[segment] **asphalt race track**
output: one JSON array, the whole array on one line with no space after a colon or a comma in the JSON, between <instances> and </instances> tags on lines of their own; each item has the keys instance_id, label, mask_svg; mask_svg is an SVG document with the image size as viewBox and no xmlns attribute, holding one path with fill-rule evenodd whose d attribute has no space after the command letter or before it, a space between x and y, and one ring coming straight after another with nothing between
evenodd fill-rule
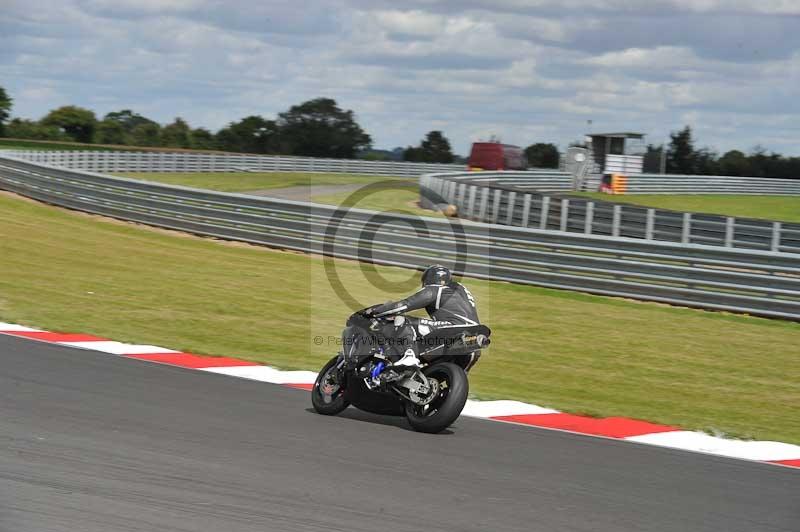
<instances>
[{"instance_id":1,"label":"asphalt race track","mask_svg":"<svg viewBox=\"0 0 800 532\"><path fill-rule=\"evenodd\" d=\"M350 410L336 419L310 413L308 392L9 337L0 338L0 532L212 531L221 532L278 530L305 531L468 531L796 531L800 529L800 473L793 469L475 419L461 419L450 433L435 436L413 433L402 420L388 420Z\"/></svg>"}]
</instances>

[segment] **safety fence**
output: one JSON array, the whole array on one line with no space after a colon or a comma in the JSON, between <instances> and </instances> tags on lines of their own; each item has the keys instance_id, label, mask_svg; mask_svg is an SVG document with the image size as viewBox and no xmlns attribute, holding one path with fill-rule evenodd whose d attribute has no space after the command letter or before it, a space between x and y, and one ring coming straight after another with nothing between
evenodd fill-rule
<instances>
[{"instance_id":1,"label":"safety fence","mask_svg":"<svg viewBox=\"0 0 800 532\"><path fill-rule=\"evenodd\" d=\"M491 171L469 172L451 172L447 174L448 178L472 185L497 188L512 188L517 191L556 192L567 192L575 190L577 185L575 176L569 173L552 169L533 169L525 171ZM599 176L584 180L583 190L596 191L599 186Z\"/></svg>"},{"instance_id":2,"label":"safety fence","mask_svg":"<svg viewBox=\"0 0 800 532\"><path fill-rule=\"evenodd\" d=\"M451 265L458 272L467 276L697 307L800 320L800 255L672 243L487 224L455 219L417 217L250 196L178 187L42 165L0 156L0 187L47 203L136 222L198 234L387 265L416 268L435 262Z\"/></svg>"},{"instance_id":3,"label":"safety fence","mask_svg":"<svg viewBox=\"0 0 800 532\"><path fill-rule=\"evenodd\" d=\"M66 168L102 172L311 172L330 172L354 174L419 177L423 173L465 170L465 165L453 164L436 164L389 161L372 161L352 159L331 159L303 157L252 155L159 152L105 151L65 151L1 150L0 154L33 162Z\"/></svg>"},{"instance_id":4,"label":"safety fence","mask_svg":"<svg viewBox=\"0 0 800 532\"><path fill-rule=\"evenodd\" d=\"M457 207L458 216L477 221L538 229L659 241L792 253L800 253L800 224L793 223L674 211L592 200L576 196L567 197L543 193L541 191L569 191L568 174L561 176L561 184L544 181L520 187L508 182L504 173L495 176L498 180L492 181L488 172L477 180L472 172L424 175L420 180L421 200L424 206L431 207L435 204L451 204Z\"/></svg>"},{"instance_id":5,"label":"safety fence","mask_svg":"<svg viewBox=\"0 0 800 532\"><path fill-rule=\"evenodd\" d=\"M736 194L779 195L800 195L800 178L794 179L724 176L679 175L659 174L607 175L608 184L616 193L627 194Z\"/></svg>"}]
</instances>

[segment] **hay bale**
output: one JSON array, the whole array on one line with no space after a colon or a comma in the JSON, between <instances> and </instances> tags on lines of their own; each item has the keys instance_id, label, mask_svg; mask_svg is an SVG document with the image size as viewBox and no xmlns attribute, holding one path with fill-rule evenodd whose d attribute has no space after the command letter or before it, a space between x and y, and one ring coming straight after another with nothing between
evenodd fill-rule
<instances>
[{"instance_id":1,"label":"hay bale","mask_svg":"<svg viewBox=\"0 0 800 532\"><path fill-rule=\"evenodd\" d=\"M457 207L454 205L450 204L445 206L441 209L441 211L445 216L450 217L456 217L457 215Z\"/></svg>"}]
</instances>

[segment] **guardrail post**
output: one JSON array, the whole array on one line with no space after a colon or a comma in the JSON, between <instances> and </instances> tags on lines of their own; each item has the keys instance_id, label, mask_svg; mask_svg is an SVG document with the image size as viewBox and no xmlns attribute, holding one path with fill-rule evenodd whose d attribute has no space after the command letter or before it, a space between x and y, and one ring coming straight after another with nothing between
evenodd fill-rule
<instances>
[{"instance_id":1,"label":"guardrail post","mask_svg":"<svg viewBox=\"0 0 800 532\"><path fill-rule=\"evenodd\" d=\"M468 204L467 213L469 217L475 218L475 203L477 186L473 185L469 185L469 200Z\"/></svg>"},{"instance_id":2,"label":"guardrail post","mask_svg":"<svg viewBox=\"0 0 800 532\"><path fill-rule=\"evenodd\" d=\"M523 205L522 222L522 227L528 227L530 214L531 200L532 199L530 194L525 194L524 199Z\"/></svg>"},{"instance_id":3,"label":"guardrail post","mask_svg":"<svg viewBox=\"0 0 800 532\"><path fill-rule=\"evenodd\" d=\"M621 205L614 205L612 212L612 233L611 233L613 237L618 237L620 233L621 211Z\"/></svg>"},{"instance_id":4,"label":"guardrail post","mask_svg":"<svg viewBox=\"0 0 800 532\"><path fill-rule=\"evenodd\" d=\"M726 217L725 237L724 246L727 247L733 247L734 237L735 217Z\"/></svg>"},{"instance_id":5,"label":"guardrail post","mask_svg":"<svg viewBox=\"0 0 800 532\"><path fill-rule=\"evenodd\" d=\"M682 232L681 241L683 243L690 243L691 225L691 213L687 212L683 214Z\"/></svg>"},{"instance_id":6,"label":"guardrail post","mask_svg":"<svg viewBox=\"0 0 800 532\"><path fill-rule=\"evenodd\" d=\"M490 188L482 187L481 191L481 195L479 215L479 219L482 223L486 221L486 212L488 199L490 192Z\"/></svg>"},{"instance_id":7,"label":"guardrail post","mask_svg":"<svg viewBox=\"0 0 800 532\"><path fill-rule=\"evenodd\" d=\"M780 247L782 226L782 222L773 222L772 232L771 251L776 252L780 251Z\"/></svg>"},{"instance_id":8,"label":"guardrail post","mask_svg":"<svg viewBox=\"0 0 800 532\"><path fill-rule=\"evenodd\" d=\"M586 209L584 227L584 233L588 235L592 234L593 219L594 211L594 202L586 202Z\"/></svg>"},{"instance_id":9,"label":"guardrail post","mask_svg":"<svg viewBox=\"0 0 800 532\"><path fill-rule=\"evenodd\" d=\"M507 209L507 216L506 225L513 225L513 216L515 205L516 195L516 191L511 191L509 194Z\"/></svg>"},{"instance_id":10,"label":"guardrail post","mask_svg":"<svg viewBox=\"0 0 800 532\"><path fill-rule=\"evenodd\" d=\"M499 216L502 189L495 189L494 191L492 215L492 223L497 223Z\"/></svg>"},{"instance_id":11,"label":"guardrail post","mask_svg":"<svg viewBox=\"0 0 800 532\"><path fill-rule=\"evenodd\" d=\"M467 215L466 207L467 203L466 198L466 183L460 183L457 190L457 203L456 203L458 210L460 216L462 214Z\"/></svg>"},{"instance_id":12,"label":"guardrail post","mask_svg":"<svg viewBox=\"0 0 800 532\"><path fill-rule=\"evenodd\" d=\"M539 225L540 229L546 229L549 215L550 196L542 196L542 203L540 215L540 221Z\"/></svg>"},{"instance_id":13,"label":"guardrail post","mask_svg":"<svg viewBox=\"0 0 800 532\"><path fill-rule=\"evenodd\" d=\"M648 208L646 216L645 239L650 240L654 239L655 210L652 208Z\"/></svg>"},{"instance_id":14,"label":"guardrail post","mask_svg":"<svg viewBox=\"0 0 800 532\"><path fill-rule=\"evenodd\" d=\"M561 207L560 230L562 231L567 231L568 223L569 199L561 199Z\"/></svg>"}]
</instances>

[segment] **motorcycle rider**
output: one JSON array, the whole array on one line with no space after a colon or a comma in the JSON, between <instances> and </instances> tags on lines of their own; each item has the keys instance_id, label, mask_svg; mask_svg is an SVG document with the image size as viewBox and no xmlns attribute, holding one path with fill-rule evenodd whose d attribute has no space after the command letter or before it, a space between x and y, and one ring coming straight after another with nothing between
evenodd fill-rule
<instances>
[{"instance_id":1,"label":"motorcycle rider","mask_svg":"<svg viewBox=\"0 0 800 532\"><path fill-rule=\"evenodd\" d=\"M452 271L441 265L432 265L425 269L421 277L422 289L402 300L376 305L365 310L365 315L377 317L388 317L395 316L394 330L394 338L407 348L400 359L394 362L394 366L418 366L420 361L417 355L419 344L429 334L436 330L468 327L480 324L474 298L467 288L452 279ZM431 319L426 319L404 316L400 314L423 308L426 310ZM479 356L477 351L470 354L471 358L464 369L468 370L476 363Z\"/></svg>"}]
</instances>

